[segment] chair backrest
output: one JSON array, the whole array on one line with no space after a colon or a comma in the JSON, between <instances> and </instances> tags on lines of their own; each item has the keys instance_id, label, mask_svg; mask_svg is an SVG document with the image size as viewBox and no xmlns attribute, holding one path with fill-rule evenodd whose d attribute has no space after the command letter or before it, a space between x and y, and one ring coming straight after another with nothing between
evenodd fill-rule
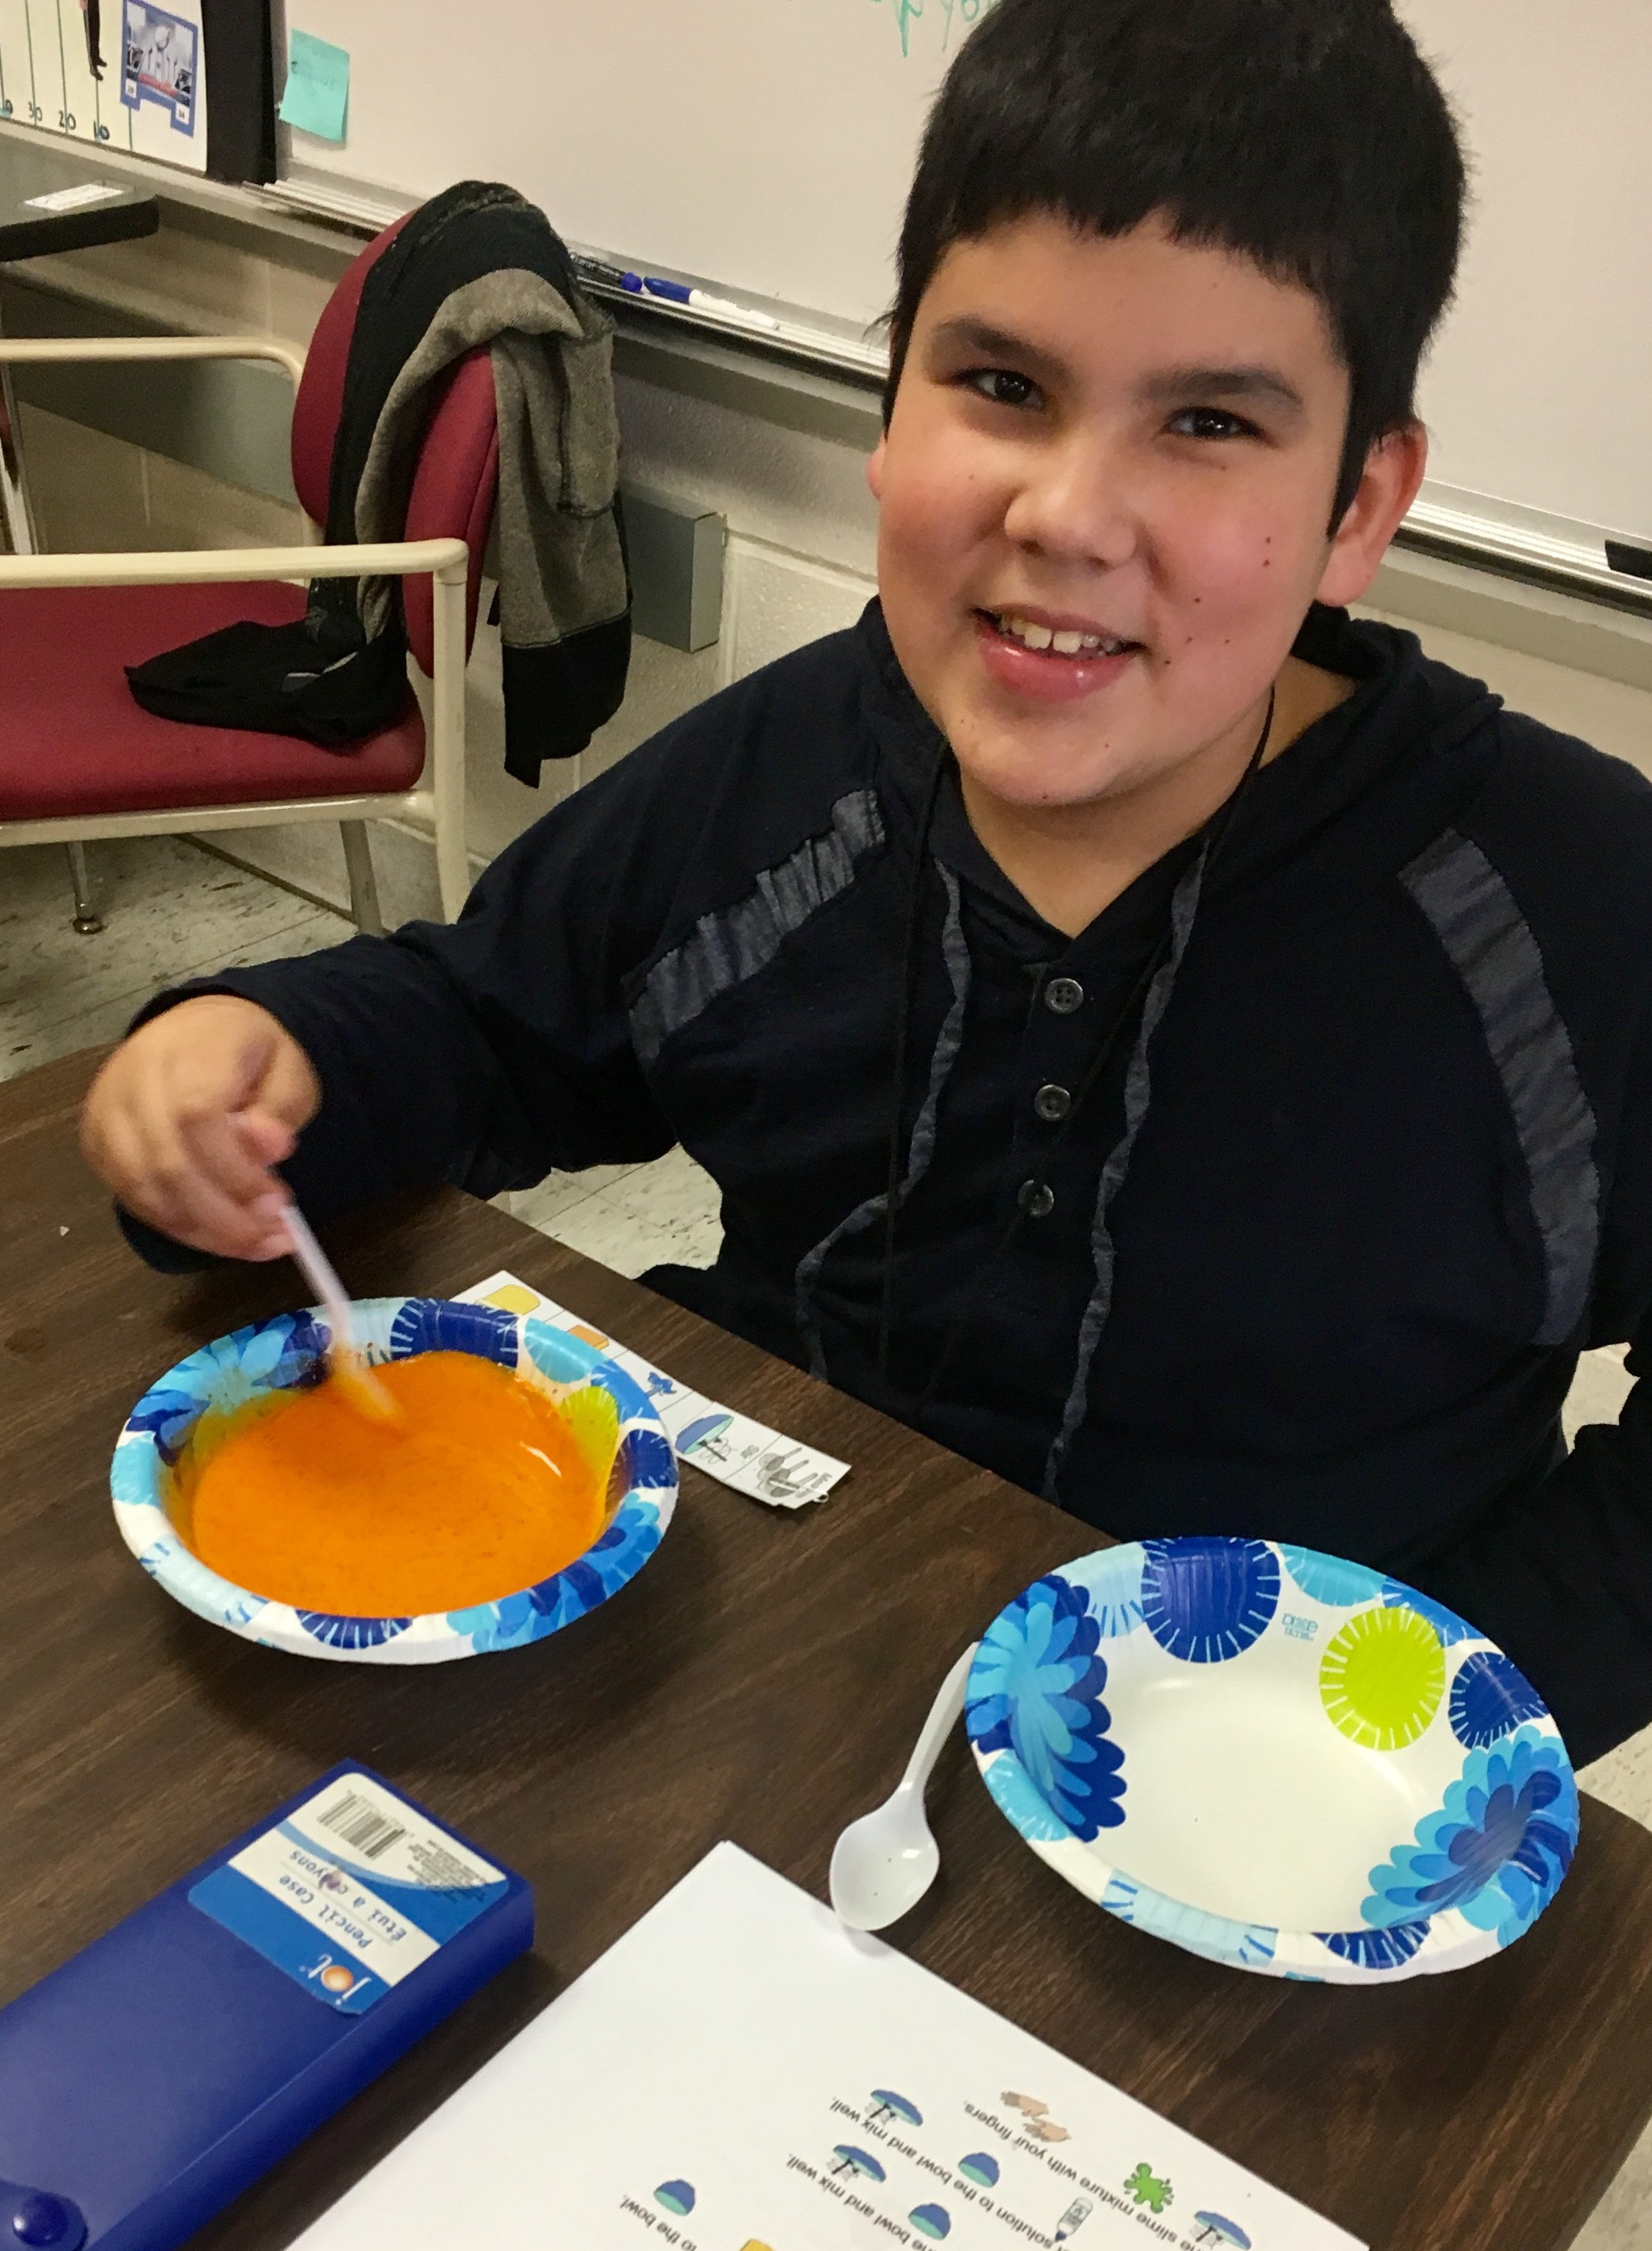
<instances>
[{"instance_id":1,"label":"chair backrest","mask_svg":"<svg viewBox=\"0 0 1652 2251\"><path fill-rule=\"evenodd\" d=\"M404 537L411 540L453 536L465 539L470 550L467 610L467 650L473 639L483 560L497 488L498 439L490 360L486 349L467 354L441 379L424 439L409 500ZM326 522L332 455L342 410L346 368L362 292L370 267L406 222L403 218L374 239L342 274L317 322L294 409L291 445L292 478L301 502L315 522ZM433 663L432 593L429 578L404 580L404 599L410 648L428 676Z\"/></svg>"}]
</instances>

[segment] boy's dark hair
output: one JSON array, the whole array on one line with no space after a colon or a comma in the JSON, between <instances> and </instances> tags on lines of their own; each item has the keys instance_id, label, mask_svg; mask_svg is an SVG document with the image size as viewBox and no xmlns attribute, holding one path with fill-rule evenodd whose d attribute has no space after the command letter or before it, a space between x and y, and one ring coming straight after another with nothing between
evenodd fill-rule
<instances>
[{"instance_id":1,"label":"boy's dark hair","mask_svg":"<svg viewBox=\"0 0 1652 2251\"><path fill-rule=\"evenodd\" d=\"M1081 230L1114 238L1162 213L1176 239L1244 254L1272 277L1306 287L1321 303L1352 389L1332 528L1354 495L1371 445L1414 419L1414 391L1420 355L1452 292L1466 193L1463 160L1444 94L1386 0L999 0L954 61L928 123L901 236L886 413L891 409L920 300L950 245L1031 213L1054 212Z\"/></svg>"}]
</instances>

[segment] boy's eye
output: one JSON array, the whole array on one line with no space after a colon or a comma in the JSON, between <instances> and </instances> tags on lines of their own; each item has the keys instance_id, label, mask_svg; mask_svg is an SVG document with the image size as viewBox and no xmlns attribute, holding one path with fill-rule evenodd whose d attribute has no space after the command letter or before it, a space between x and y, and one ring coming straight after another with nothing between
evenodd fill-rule
<instances>
[{"instance_id":1,"label":"boy's eye","mask_svg":"<svg viewBox=\"0 0 1652 2251\"><path fill-rule=\"evenodd\" d=\"M1029 378L1011 370L989 368L967 371L958 379L992 403L1018 408L1035 403L1040 396L1037 385Z\"/></svg>"},{"instance_id":2,"label":"boy's eye","mask_svg":"<svg viewBox=\"0 0 1652 2251\"><path fill-rule=\"evenodd\" d=\"M1173 433L1204 440L1224 440L1259 434L1255 426L1227 411L1204 407L1191 407L1180 411L1172 417L1168 426Z\"/></svg>"}]
</instances>

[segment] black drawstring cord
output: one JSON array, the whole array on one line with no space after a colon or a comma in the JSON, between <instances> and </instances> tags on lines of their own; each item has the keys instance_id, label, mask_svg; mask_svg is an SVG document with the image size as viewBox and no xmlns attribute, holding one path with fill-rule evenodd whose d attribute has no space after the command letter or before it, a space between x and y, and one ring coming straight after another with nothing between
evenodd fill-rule
<instances>
[{"instance_id":1,"label":"black drawstring cord","mask_svg":"<svg viewBox=\"0 0 1652 2251\"><path fill-rule=\"evenodd\" d=\"M979 1309L984 1281L1013 1241L1032 1204L1039 1200L1083 1104L1099 1081L1171 948L1173 938L1168 929L1160 938L1127 997L1094 1051L1068 1110L1032 1178L1018 1193L1017 1203L1006 1227L976 1271L975 1281L917 1400L919 1406L929 1403ZM1263 729L1239 781L1209 823L1206 855L1206 881L1230 833L1239 800L1261 765L1273 729L1277 689L1270 689Z\"/></svg>"},{"instance_id":2,"label":"black drawstring cord","mask_svg":"<svg viewBox=\"0 0 1652 2251\"><path fill-rule=\"evenodd\" d=\"M916 940L921 917L923 874L929 839L948 754L944 740L939 742L922 801L909 879L899 994L888 1134L881 1304L878 1335L878 1367L881 1378L888 1380L893 1314L895 1225L901 1171L901 1143L910 1022L916 999L917 953Z\"/></svg>"}]
</instances>

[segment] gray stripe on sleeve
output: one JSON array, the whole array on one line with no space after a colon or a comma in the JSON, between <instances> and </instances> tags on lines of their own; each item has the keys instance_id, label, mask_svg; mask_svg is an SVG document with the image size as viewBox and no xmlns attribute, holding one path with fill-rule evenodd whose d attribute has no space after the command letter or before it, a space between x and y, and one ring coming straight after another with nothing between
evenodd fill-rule
<instances>
[{"instance_id":1,"label":"gray stripe on sleeve","mask_svg":"<svg viewBox=\"0 0 1652 2251\"><path fill-rule=\"evenodd\" d=\"M752 889L733 905L701 918L688 938L653 965L629 1015L633 1048L643 1064L653 1061L665 1040L690 1023L714 1001L757 973L774 959L784 941L854 882L860 862L884 842L885 834L875 794L867 788L842 796L833 807L831 828L802 842L786 859L757 874Z\"/></svg>"},{"instance_id":2,"label":"gray stripe on sleeve","mask_svg":"<svg viewBox=\"0 0 1652 2251\"><path fill-rule=\"evenodd\" d=\"M1600 1190L1594 1155L1596 1120L1580 1081L1569 1035L1548 987L1538 945L1505 883L1477 844L1448 828L1401 872L1401 880L1433 928L1475 1007L1509 1105L1526 1167L1531 1212L1542 1243L1546 1278L1545 1307L1534 1342L1555 1347L1573 1336L1586 1310L1599 1244Z\"/></svg>"}]
</instances>

